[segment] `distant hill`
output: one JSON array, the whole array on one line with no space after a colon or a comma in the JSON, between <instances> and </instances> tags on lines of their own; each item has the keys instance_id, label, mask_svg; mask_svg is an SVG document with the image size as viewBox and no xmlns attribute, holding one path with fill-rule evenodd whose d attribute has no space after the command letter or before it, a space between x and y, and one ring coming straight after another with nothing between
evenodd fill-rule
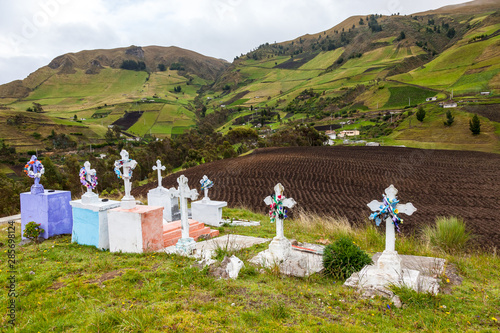
<instances>
[{"instance_id":1,"label":"distant hill","mask_svg":"<svg viewBox=\"0 0 500 333\"><path fill-rule=\"evenodd\" d=\"M39 69L23 80L18 80L0 86L0 99L14 99L26 97L53 76L77 74L80 70L87 75L98 74L106 68L119 70L125 61L143 62L146 66L142 69L151 72L159 72L162 65L165 69L172 68L181 70L187 74L195 75L206 80L214 80L220 72L229 65L225 60L208 57L192 51L174 47L149 46L145 47L134 46L124 48L89 50L61 55L52 60L48 65Z\"/></svg>"}]
</instances>

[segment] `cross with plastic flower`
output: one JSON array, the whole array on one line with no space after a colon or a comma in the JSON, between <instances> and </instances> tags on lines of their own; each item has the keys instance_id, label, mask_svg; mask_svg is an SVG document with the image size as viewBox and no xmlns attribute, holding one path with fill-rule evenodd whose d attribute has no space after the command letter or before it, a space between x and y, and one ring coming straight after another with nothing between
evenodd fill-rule
<instances>
[{"instance_id":1,"label":"cross with plastic flower","mask_svg":"<svg viewBox=\"0 0 500 333\"><path fill-rule=\"evenodd\" d=\"M265 198L264 201L266 205L270 206L270 210L269 215L272 223L276 222L277 239L281 239L284 238L284 233L283 222L286 217L287 219L287 210L284 208L290 208L294 207L296 203L293 198L287 198L283 195L284 189L283 184L279 183L274 187L275 194L272 195Z\"/></svg>"},{"instance_id":2,"label":"cross with plastic flower","mask_svg":"<svg viewBox=\"0 0 500 333\"><path fill-rule=\"evenodd\" d=\"M398 215L401 214L412 215L417 210L412 203L400 204L396 197L398 191L392 184L387 188L385 190L385 194L383 194L383 201L381 202L374 200L367 205L373 212L368 219L375 220L377 226L379 226L382 220L385 219L386 225L386 251L395 251L395 229L399 230L399 225L403 223L403 219Z\"/></svg>"}]
</instances>

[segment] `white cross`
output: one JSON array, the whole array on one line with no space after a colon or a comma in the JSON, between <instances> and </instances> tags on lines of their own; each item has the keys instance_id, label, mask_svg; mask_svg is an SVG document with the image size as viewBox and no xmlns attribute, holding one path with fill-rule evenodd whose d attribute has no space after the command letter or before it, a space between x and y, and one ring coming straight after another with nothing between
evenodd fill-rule
<instances>
[{"instance_id":1,"label":"white cross","mask_svg":"<svg viewBox=\"0 0 500 333\"><path fill-rule=\"evenodd\" d=\"M285 207L290 208L294 207L296 203L294 199L292 198L286 198L282 196L284 191L284 186L280 183L278 183L274 188L275 194L275 198L279 198L281 195L282 202L282 206ZM284 219L277 215L276 220L276 231L277 235L276 235L275 239L284 239L284 230L283 221ZM272 204L273 203L273 199L270 195L264 199L264 201L268 206Z\"/></svg>"},{"instance_id":2,"label":"white cross","mask_svg":"<svg viewBox=\"0 0 500 333\"><path fill-rule=\"evenodd\" d=\"M158 159L156 162L156 166L153 166L152 168L153 170L157 170L158 174L158 188L162 188L162 180L161 171L163 171L167 168L166 167L161 165L161 161Z\"/></svg>"},{"instance_id":3,"label":"white cross","mask_svg":"<svg viewBox=\"0 0 500 333\"><path fill-rule=\"evenodd\" d=\"M395 251L395 229L393 221L390 215L386 219L386 244L385 251ZM402 204L398 203L395 207L398 214L403 213L407 215L411 215L417 210L412 203ZM385 191L386 197L391 201L396 200L396 196L399 191L391 184ZM376 200L372 200L367 206L374 212L382 210L385 204Z\"/></svg>"},{"instance_id":4,"label":"white cross","mask_svg":"<svg viewBox=\"0 0 500 333\"><path fill-rule=\"evenodd\" d=\"M134 200L134 198L131 194L131 178L130 174L132 170L136 167L137 163L135 160L131 160L130 161L128 152L126 150L122 150L120 153L123 161L122 169L123 167L122 178L124 179L125 195L122 199L123 200ZM120 167L119 161L115 161L115 165L116 167Z\"/></svg>"},{"instance_id":5,"label":"white cross","mask_svg":"<svg viewBox=\"0 0 500 333\"><path fill-rule=\"evenodd\" d=\"M96 174L96 170L90 168L91 165L89 161L86 161L84 164L86 175L85 177L87 182L89 183L92 181L92 177L90 176L95 176ZM87 193L93 193L93 192L90 186L88 186L87 189Z\"/></svg>"},{"instance_id":6,"label":"white cross","mask_svg":"<svg viewBox=\"0 0 500 333\"><path fill-rule=\"evenodd\" d=\"M172 198L179 198L180 203L181 221L181 230L183 239L189 238L189 233L188 210L187 199L195 200L199 197L196 189L189 189L188 183L188 179L182 174L177 180L179 185L178 189L172 188L168 190Z\"/></svg>"}]
</instances>

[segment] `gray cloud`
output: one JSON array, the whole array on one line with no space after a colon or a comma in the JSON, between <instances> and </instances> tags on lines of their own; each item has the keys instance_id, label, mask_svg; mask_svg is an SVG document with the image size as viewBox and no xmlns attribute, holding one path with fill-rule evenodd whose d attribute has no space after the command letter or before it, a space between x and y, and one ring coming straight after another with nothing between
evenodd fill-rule
<instances>
[{"instance_id":1,"label":"gray cloud","mask_svg":"<svg viewBox=\"0 0 500 333\"><path fill-rule=\"evenodd\" d=\"M0 15L0 84L23 78L58 55L85 49L112 48L133 45L148 45L177 46L195 51L202 54L231 61L234 57L247 52L263 43L289 40L308 33L316 33L330 28L352 15L383 14L399 13L406 14L432 9L451 4L466 2L462 0L422 0L417 2L410 0L274 0L187 0L181 1L161 0L19 0L3 3Z\"/></svg>"}]
</instances>

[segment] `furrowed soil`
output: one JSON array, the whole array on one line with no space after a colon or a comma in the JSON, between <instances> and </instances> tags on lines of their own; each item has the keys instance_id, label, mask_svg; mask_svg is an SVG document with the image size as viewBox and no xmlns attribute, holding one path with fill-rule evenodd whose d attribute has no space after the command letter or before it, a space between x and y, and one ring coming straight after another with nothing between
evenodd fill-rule
<instances>
[{"instance_id":1,"label":"furrowed soil","mask_svg":"<svg viewBox=\"0 0 500 333\"><path fill-rule=\"evenodd\" d=\"M285 186L285 196L294 198L298 204L289 215L300 208L308 212L336 216L345 216L354 224L364 223L371 212L366 204L375 199L381 201L385 188L392 184L399 190L400 203L412 202L418 210L411 216L402 215L404 222L401 229L404 234L418 234L424 225L433 225L437 216L458 216L463 218L469 230L478 236L478 243L485 246L500 246L500 155L470 151L426 150L397 147L292 147L259 149L244 157L222 160L197 166L163 178L163 187L177 187L176 178L183 173L189 180L189 186L200 191L199 180L206 174L215 184L209 191L209 197L213 200L227 201L229 207L242 206L262 213L268 209L262 200L273 192L273 188L278 182ZM156 186L156 181L133 190L131 194L146 196L148 191Z\"/></svg>"}]
</instances>

